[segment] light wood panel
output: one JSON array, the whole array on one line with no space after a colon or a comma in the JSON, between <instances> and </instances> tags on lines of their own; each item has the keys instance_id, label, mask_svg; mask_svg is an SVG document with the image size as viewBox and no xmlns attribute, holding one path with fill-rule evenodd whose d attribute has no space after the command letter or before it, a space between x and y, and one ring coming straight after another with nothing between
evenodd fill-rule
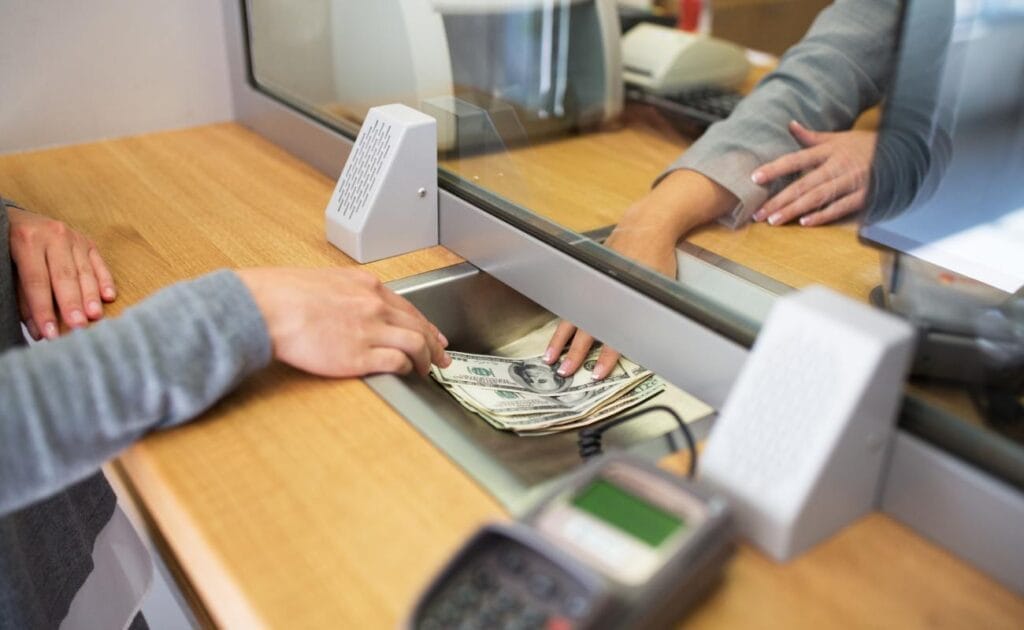
<instances>
[{"instance_id":1,"label":"light wood panel","mask_svg":"<svg viewBox=\"0 0 1024 630\"><path fill-rule=\"evenodd\" d=\"M498 505L358 380L333 381L307 376L277 364L255 376L195 423L148 438L122 456L123 471L213 618L226 627L337 628L392 628L405 615L416 593L459 543L482 521L504 517ZM226 265L350 265L354 263L322 240L322 212L333 182L237 125L228 124L24 154L0 157L0 190L30 207L66 220L97 238L122 288L115 312L170 282ZM718 591L690 620L697 627L1018 627L1024 618L1024 603L1016 596L884 516L872 514L789 566L777 566L750 548L742 548ZM455 263L459 259L440 247L367 266L387 280Z\"/></svg>"}]
</instances>

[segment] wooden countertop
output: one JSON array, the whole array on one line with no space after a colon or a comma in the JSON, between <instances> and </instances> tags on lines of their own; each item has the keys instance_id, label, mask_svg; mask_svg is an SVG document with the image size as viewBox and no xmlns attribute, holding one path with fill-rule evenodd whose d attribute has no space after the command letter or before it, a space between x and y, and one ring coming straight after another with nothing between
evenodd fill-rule
<instances>
[{"instance_id":1,"label":"wooden countertop","mask_svg":"<svg viewBox=\"0 0 1024 630\"><path fill-rule=\"evenodd\" d=\"M147 438L121 456L122 470L155 527L213 620L226 627L367 628L393 627L407 613L415 595L460 542L482 522L505 516L498 505L359 380L330 381L273 364L192 424ZM31 208L62 219L95 237L111 265L121 291L114 313L167 284L223 266L268 265L341 266L355 264L323 240L322 213L333 183L301 162L236 124L226 124L0 157L0 191ZM742 548L715 594L689 619L695 627L741 627L1019 627L1024 617L1024 601L882 514L868 516L794 562L780 567L750 548ZM366 266L386 280L454 264L460 259L439 247Z\"/></svg>"}]
</instances>

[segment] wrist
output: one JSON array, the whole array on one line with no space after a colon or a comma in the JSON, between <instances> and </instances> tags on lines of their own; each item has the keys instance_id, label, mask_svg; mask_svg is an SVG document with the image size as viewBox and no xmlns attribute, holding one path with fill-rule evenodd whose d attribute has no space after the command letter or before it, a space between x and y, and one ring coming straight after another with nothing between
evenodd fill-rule
<instances>
[{"instance_id":1,"label":"wrist","mask_svg":"<svg viewBox=\"0 0 1024 630\"><path fill-rule=\"evenodd\" d=\"M668 225L673 229L677 240L697 227L710 223L730 212L740 203L738 198L726 188L700 172L688 169L678 169L665 176L650 193L657 201L657 205L674 209L675 221Z\"/></svg>"},{"instance_id":2,"label":"wrist","mask_svg":"<svg viewBox=\"0 0 1024 630\"><path fill-rule=\"evenodd\" d=\"M257 268L235 269L234 271L248 291L262 318L268 336L274 348L281 332L275 329L279 327L278 318L274 316L274 310L268 296L268 288L265 276L265 270Z\"/></svg>"},{"instance_id":3,"label":"wrist","mask_svg":"<svg viewBox=\"0 0 1024 630\"><path fill-rule=\"evenodd\" d=\"M668 174L643 198L627 210L619 224L618 230L628 232L633 238L642 238L655 247L672 246L693 229L710 222L731 211L739 203L737 198L725 188L698 172L685 169L679 169Z\"/></svg>"}]
</instances>

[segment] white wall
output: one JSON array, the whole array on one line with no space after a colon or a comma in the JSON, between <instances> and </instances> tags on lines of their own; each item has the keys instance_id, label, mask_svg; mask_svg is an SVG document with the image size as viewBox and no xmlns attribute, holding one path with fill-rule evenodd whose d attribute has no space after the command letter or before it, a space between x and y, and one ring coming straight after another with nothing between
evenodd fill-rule
<instances>
[{"instance_id":1,"label":"white wall","mask_svg":"<svg viewBox=\"0 0 1024 630\"><path fill-rule=\"evenodd\" d=\"M4 153L230 120L232 108L223 26L223 4L235 0L0 0L0 153Z\"/></svg>"}]
</instances>

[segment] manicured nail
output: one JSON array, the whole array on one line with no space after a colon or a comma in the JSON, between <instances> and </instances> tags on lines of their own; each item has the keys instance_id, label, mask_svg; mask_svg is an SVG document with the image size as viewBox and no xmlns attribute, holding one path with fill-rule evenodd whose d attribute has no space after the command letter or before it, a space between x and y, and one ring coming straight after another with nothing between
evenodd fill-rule
<instances>
[{"instance_id":1,"label":"manicured nail","mask_svg":"<svg viewBox=\"0 0 1024 630\"><path fill-rule=\"evenodd\" d=\"M799 219L800 225L805 226L809 225L810 221L809 217L805 216Z\"/></svg>"},{"instance_id":2,"label":"manicured nail","mask_svg":"<svg viewBox=\"0 0 1024 630\"><path fill-rule=\"evenodd\" d=\"M592 373L593 380L601 380L606 377L607 373L606 367L602 365L597 365Z\"/></svg>"},{"instance_id":3,"label":"manicured nail","mask_svg":"<svg viewBox=\"0 0 1024 630\"><path fill-rule=\"evenodd\" d=\"M758 210L753 214L753 219L758 222L760 222L764 220L766 213L766 211L762 208Z\"/></svg>"},{"instance_id":4,"label":"manicured nail","mask_svg":"<svg viewBox=\"0 0 1024 630\"><path fill-rule=\"evenodd\" d=\"M109 300L113 300L116 296L116 290L112 287L107 286L102 289L102 293L103 297Z\"/></svg>"},{"instance_id":5,"label":"manicured nail","mask_svg":"<svg viewBox=\"0 0 1024 630\"><path fill-rule=\"evenodd\" d=\"M95 300L93 300L88 302L86 306L86 310L89 315L93 317L97 317L102 315L102 308L100 302Z\"/></svg>"},{"instance_id":6,"label":"manicured nail","mask_svg":"<svg viewBox=\"0 0 1024 630\"><path fill-rule=\"evenodd\" d=\"M71 312L68 318L70 325L75 326L80 325L84 325L87 320L84 314L81 310L76 309Z\"/></svg>"},{"instance_id":7,"label":"manicured nail","mask_svg":"<svg viewBox=\"0 0 1024 630\"><path fill-rule=\"evenodd\" d=\"M438 340L441 346L446 347L450 344L448 340L443 334L443 333L438 332L437 337Z\"/></svg>"},{"instance_id":8,"label":"manicured nail","mask_svg":"<svg viewBox=\"0 0 1024 630\"><path fill-rule=\"evenodd\" d=\"M770 225L774 226L781 222L782 218L781 214L775 213L768 218L767 221Z\"/></svg>"},{"instance_id":9,"label":"manicured nail","mask_svg":"<svg viewBox=\"0 0 1024 630\"><path fill-rule=\"evenodd\" d=\"M766 179L764 174L760 171L754 171L751 176L751 180L758 185L762 185Z\"/></svg>"},{"instance_id":10,"label":"manicured nail","mask_svg":"<svg viewBox=\"0 0 1024 630\"><path fill-rule=\"evenodd\" d=\"M26 321L26 327L30 335L33 339L38 341L40 338L40 333L38 328L35 324L33 320Z\"/></svg>"},{"instance_id":11,"label":"manicured nail","mask_svg":"<svg viewBox=\"0 0 1024 630\"><path fill-rule=\"evenodd\" d=\"M44 335L47 339L55 339L58 335L58 329L54 322L49 322L43 325Z\"/></svg>"},{"instance_id":12,"label":"manicured nail","mask_svg":"<svg viewBox=\"0 0 1024 630\"><path fill-rule=\"evenodd\" d=\"M551 364L555 357L555 351L552 347L545 350L542 356L542 358L546 363Z\"/></svg>"},{"instance_id":13,"label":"manicured nail","mask_svg":"<svg viewBox=\"0 0 1024 630\"><path fill-rule=\"evenodd\" d=\"M556 371L556 373L561 376L568 376L574 366L572 361L568 359L564 359Z\"/></svg>"}]
</instances>

